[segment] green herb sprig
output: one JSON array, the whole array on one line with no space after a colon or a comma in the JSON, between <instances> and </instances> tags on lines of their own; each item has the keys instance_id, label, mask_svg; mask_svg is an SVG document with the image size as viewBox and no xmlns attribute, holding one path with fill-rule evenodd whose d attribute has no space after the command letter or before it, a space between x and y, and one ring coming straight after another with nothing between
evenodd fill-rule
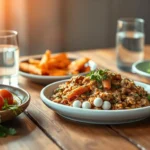
<instances>
[{"instance_id":1,"label":"green herb sprig","mask_svg":"<svg viewBox=\"0 0 150 150\"><path fill-rule=\"evenodd\" d=\"M7 128L2 125L0 125L0 137L5 137L9 135L15 135L16 134L16 130L13 128Z\"/></svg>"},{"instance_id":2,"label":"green herb sprig","mask_svg":"<svg viewBox=\"0 0 150 150\"><path fill-rule=\"evenodd\" d=\"M92 71L88 74L86 75L89 76L91 80L95 80L101 82L99 81L105 80L109 78L108 72L109 70L108 69L102 70L101 69L99 70Z\"/></svg>"},{"instance_id":3,"label":"green herb sprig","mask_svg":"<svg viewBox=\"0 0 150 150\"><path fill-rule=\"evenodd\" d=\"M7 100L4 100L4 107L3 105L2 110L12 110L15 115L19 114L18 113L18 112L22 112L22 111L19 107L19 106L15 104L9 105Z\"/></svg>"},{"instance_id":4,"label":"green herb sprig","mask_svg":"<svg viewBox=\"0 0 150 150\"><path fill-rule=\"evenodd\" d=\"M5 98L4 103L4 107L3 105L2 110L12 110L15 115L19 114L18 113L18 112L22 112L22 111L17 104L15 104L9 105L7 100ZM5 137L9 135L15 135L16 134L16 130L13 128L8 128L0 124L0 137Z\"/></svg>"},{"instance_id":5,"label":"green herb sprig","mask_svg":"<svg viewBox=\"0 0 150 150\"><path fill-rule=\"evenodd\" d=\"M147 97L147 98L150 102L150 93Z\"/></svg>"}]
</instances>

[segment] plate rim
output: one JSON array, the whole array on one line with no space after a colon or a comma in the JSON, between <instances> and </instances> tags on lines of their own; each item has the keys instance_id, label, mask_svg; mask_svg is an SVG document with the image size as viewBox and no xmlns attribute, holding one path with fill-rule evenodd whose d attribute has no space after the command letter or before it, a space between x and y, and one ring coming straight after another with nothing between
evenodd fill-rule
<instances>
[{"instance_id":1,"label":"plate rim","mask_svg":"<svg viewBox=\"0 0 150 150\"><path fill-rule=\"evenodd\" d=\"M124 121L113 122L113 121L108 122L106 121L107 122L103 121L94 121L90 120L92 121L78 119L72 118L61 114L57 112L56 113L65 119L69 120L73 122L84 123L101 125L107 125L105 124L110 125L123 124L127 123L126 124L137 122L145 119L148 117L145 117L137 119Z\"/></svg>"}]
</instances>

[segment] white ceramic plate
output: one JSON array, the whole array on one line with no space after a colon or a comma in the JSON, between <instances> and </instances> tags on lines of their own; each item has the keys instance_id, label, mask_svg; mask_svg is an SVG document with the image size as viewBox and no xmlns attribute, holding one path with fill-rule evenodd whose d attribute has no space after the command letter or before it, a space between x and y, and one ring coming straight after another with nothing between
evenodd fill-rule
<instances>
[{"instance_id":1,"label":"white ceramic plate","mask_svg":"<svg viewBox=\"0 0 150 150\"><path fill-rule=\"evenodd\" d=\"M16 110L16 114L11 110L0 110L0 123L5 121L10 120L16 117L23 112L24 112L24 110L28 107L30 100L30 96L28 92L21 88L17 87L15 87L7 85L0 84L0 89L6 89L10 91L13 95L14 99L16 100L18 104L18 108L20 109Z\"/></svg>"},{"instance_id":2,"label":"white ceramic plate","mask_svg":"<svg viewBox=\"0 0 150 150\"><path fill-rule=\"evenodd\" d=\"M65 81L59 81L48 85L41 90L40 96L43 102L50 108L63 117L71 120L85 123L100 124L115 124L128 123L136 121L141 120L149 116L150 116L150 106L146 107L133 109L127 110L98 110L88 109L76 108L56 103L50 100L49 101L50 94L51 96L53 92L58 86L58 85L63 83L67 81L68 80L63 80ZM150 91L150 85L139 82L135 82L136 84L145 88L145 90Z\"/></svg>"},{"instance_id":3,"label":"white ceramic plate","mask_svg":"<svg viewBox=\"0 0 150 150\"><path fill-rule=\"evenodd\" d=\"M24 77L29 79L34 82L37 83L41 84L46 85L53 82L61 80L68 79L72 76L71 75L63 76L44 76L31 74L24 72L20 70L19 73L20 75ZM88 63L89 67L90 65L91 71L96 69L97 67L96 63L94 61L90 60ZM39 59L42 57L40 56L33 56L30 58L34 58ZM28 59L25 59L20 62L28 62ZM88 72L84 73L80 73L79 75L84 75L88 73ZM70 58L70 60L75 60L74 58Z\"/></svg>"}]
</instances>

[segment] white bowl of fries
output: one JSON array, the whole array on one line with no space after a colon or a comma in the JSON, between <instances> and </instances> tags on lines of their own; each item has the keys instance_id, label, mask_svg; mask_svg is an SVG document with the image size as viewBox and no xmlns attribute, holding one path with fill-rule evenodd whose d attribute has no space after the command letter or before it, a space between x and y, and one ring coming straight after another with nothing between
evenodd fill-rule
<instances>
[{"instance_id":1,"label":"white bowl of fries","mask_svg":"<svg viewBox=\"0 0 150 150\"><path fill-rule=\"evenodd\" d=\"M47 84L60 80L67 79L73 76L74 75L85 75L91 71L95 70L97 67L96 63L88 58L87 57L83 57L78 59L68 57L66 53L61 53L53 55L52 55L50 50L47 50L43 55L39 55L31 56L27 58L22 59L20 62L20 67L19 74L24 77L25 77L30 80L37 83L46 85Z\"/></svg>"}]
</instances>

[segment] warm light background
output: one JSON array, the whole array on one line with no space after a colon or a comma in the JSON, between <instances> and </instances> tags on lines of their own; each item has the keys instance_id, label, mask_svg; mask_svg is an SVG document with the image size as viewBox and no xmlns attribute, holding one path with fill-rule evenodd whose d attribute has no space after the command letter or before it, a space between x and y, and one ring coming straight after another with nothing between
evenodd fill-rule
<instances>
[{"instance_id":1,"label":"warm light background","mask_svg":"<svg viewBox=\"0 0 150 150\"><path fill-rule=\"evenodd\" d=\"M20 45L21 55L25 55L38 54L43 53L46 49L50 49L54 52L63 51L70 51L82 49L102 48L107 47L115 47L115 41L116 23L118 18L123 17L140 17L145 19L145 23L146 43L150 43L150 21L149 17L150 11L150 0L0 0L0 29L11 29L19 31L19 41Z\"/></svg>"}]
</instances>

